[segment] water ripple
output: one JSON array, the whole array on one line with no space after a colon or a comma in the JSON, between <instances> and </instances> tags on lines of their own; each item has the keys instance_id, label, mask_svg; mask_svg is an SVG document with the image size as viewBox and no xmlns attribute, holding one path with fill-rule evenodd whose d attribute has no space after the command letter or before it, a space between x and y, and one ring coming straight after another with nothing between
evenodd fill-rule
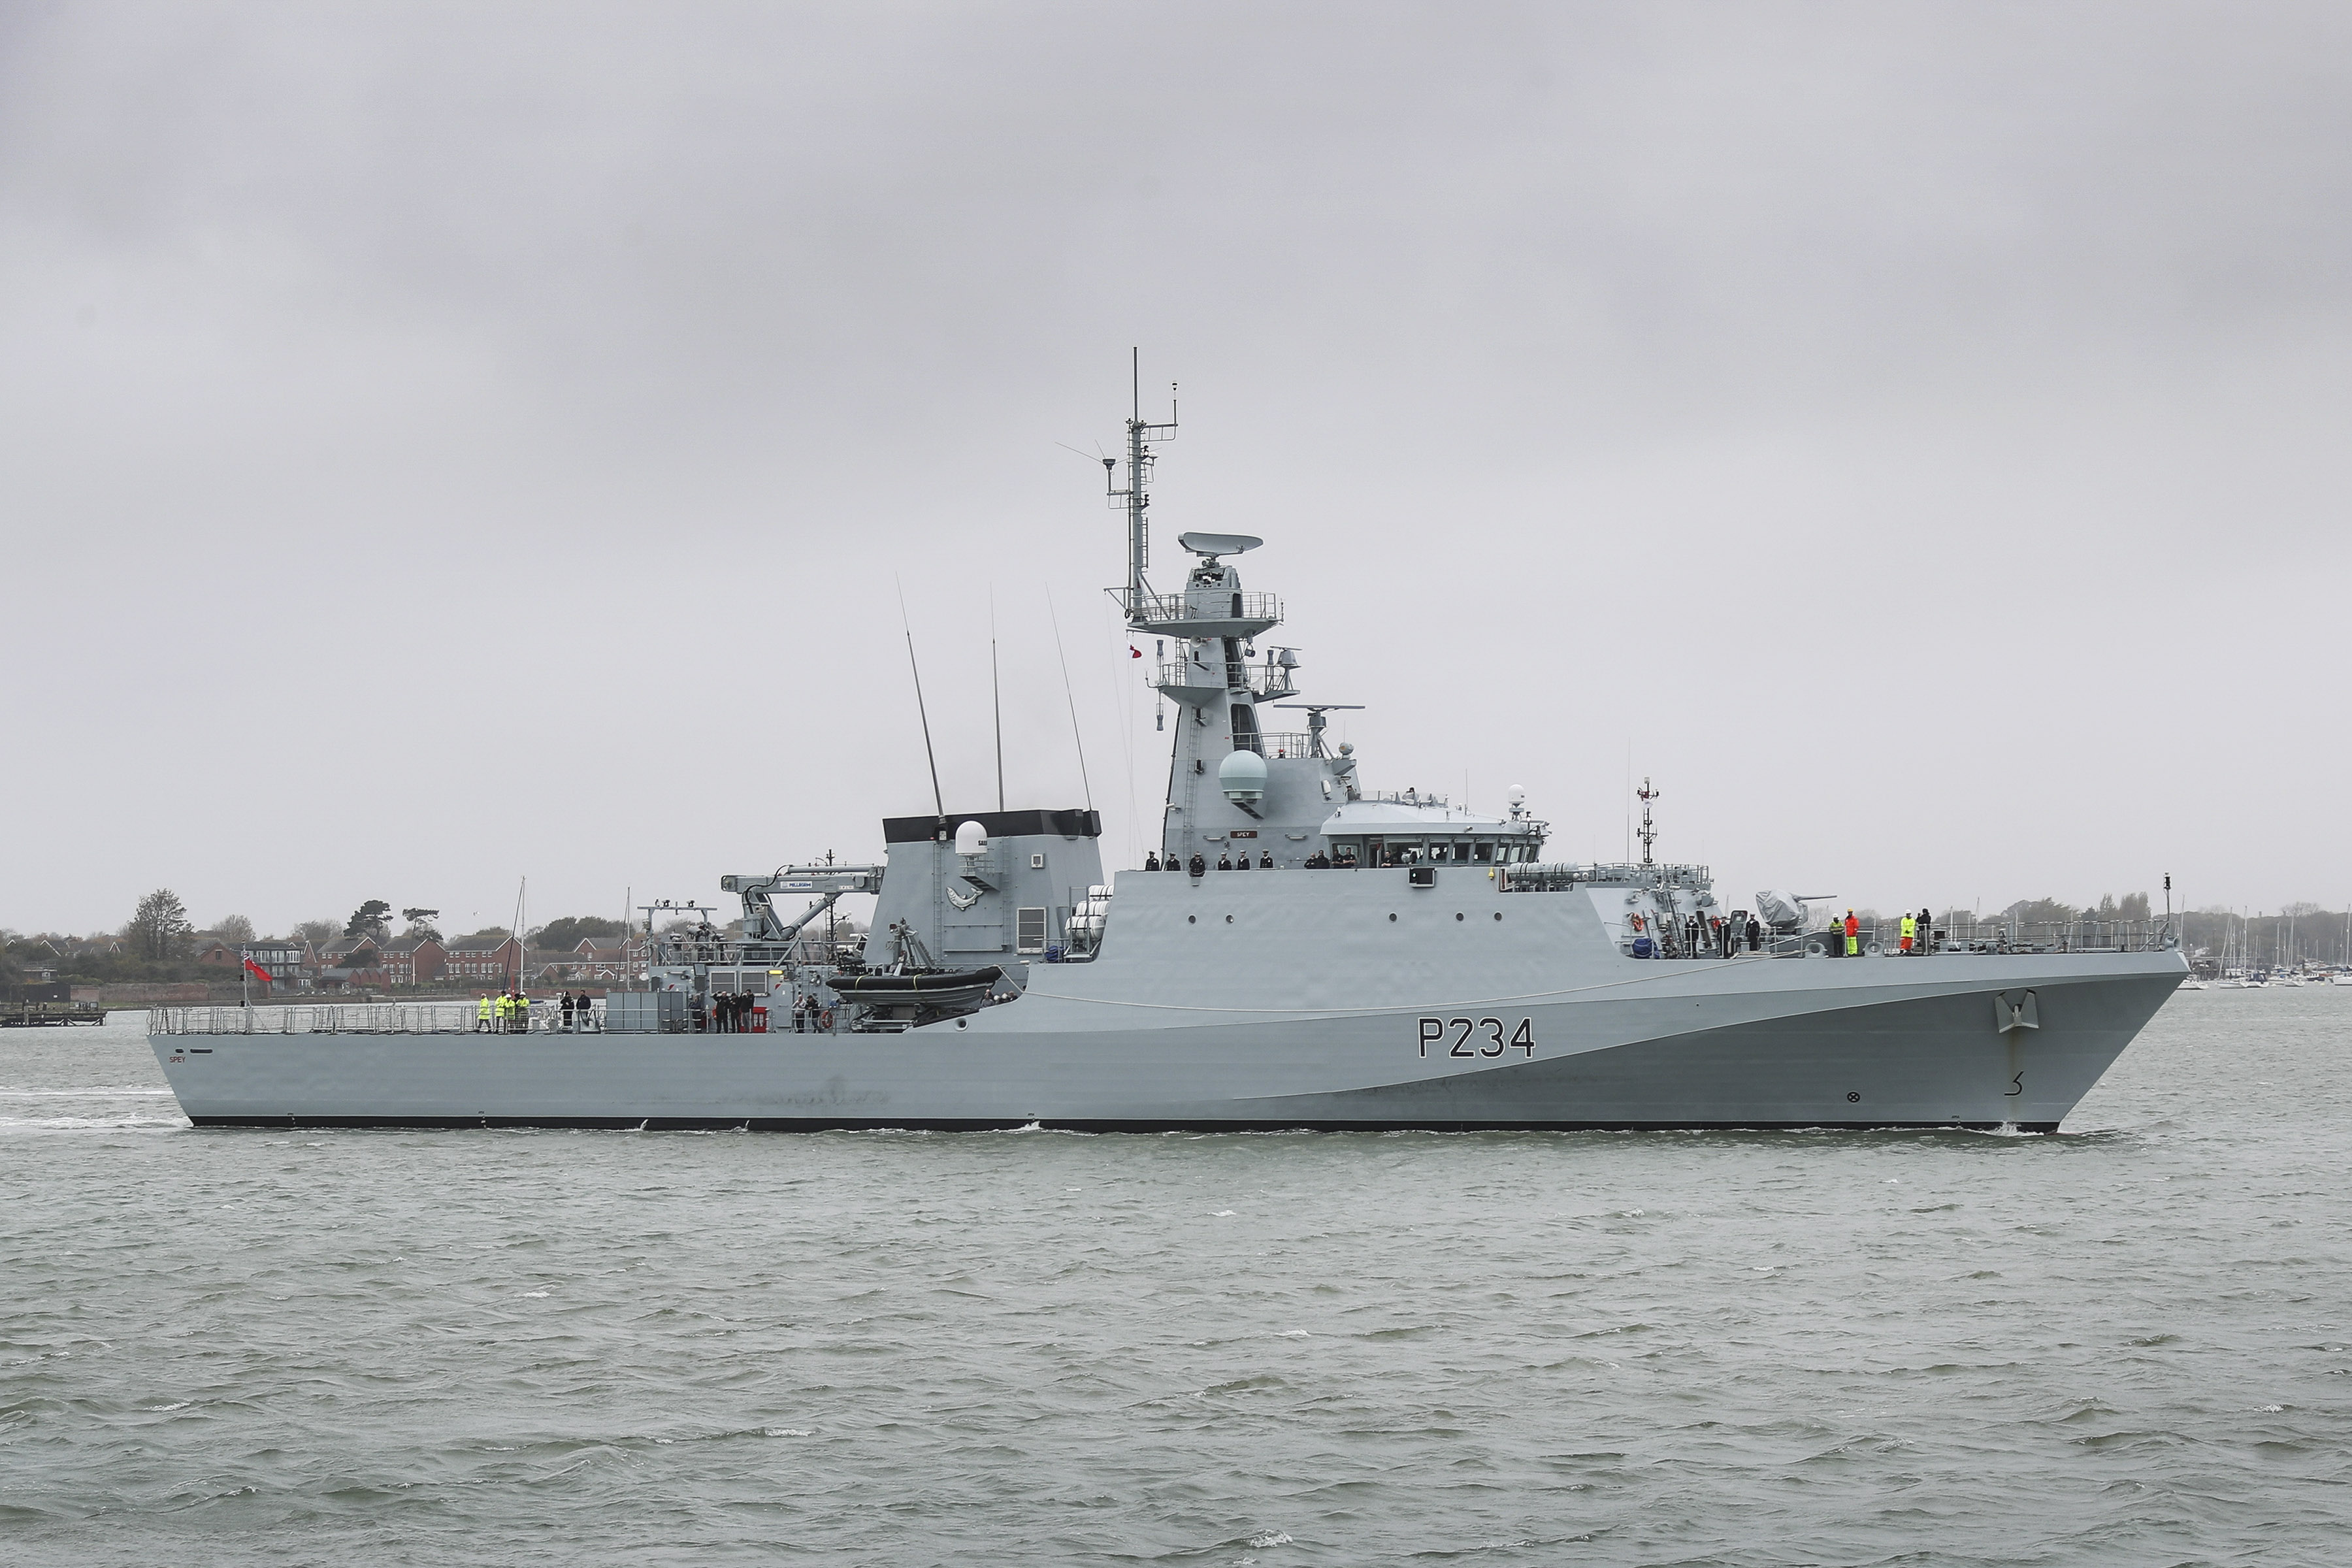
<instances>
[{"instance_id":1,"label":"water ripple","mask_svg":"<svg viewBox=\"0 0 2352 1568\"><path fill-rule=\"evenodd\" d=\"M1333 1564L2221 1563L2334 1563L2352 1537L2352 990L2181 995L2059 1137L1911 1133L1201 1135L195 1132L173 1112L135 1027L0 1036L0 1540L9 1563L362 1562Z\"/></svg>"}]
</instances>

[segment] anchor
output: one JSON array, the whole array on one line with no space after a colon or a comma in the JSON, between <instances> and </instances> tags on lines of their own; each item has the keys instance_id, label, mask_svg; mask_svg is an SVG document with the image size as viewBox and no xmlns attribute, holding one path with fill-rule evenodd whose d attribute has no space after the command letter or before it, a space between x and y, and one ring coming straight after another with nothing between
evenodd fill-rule
<instances>
[{"instance_id":1,"label":"anchor","mask_svg":"<svg viewBox=\"0 0 2352 1568\"><path fill-rule=\"evenodd\" d=\"M2029 990L2023 993L2021 1000L2012 1002L2007 994L1997 994L1993 1000L1994 1019L1997 1032L2006 1034L2021 1029L2040 1029L2036 992Z\"/></svg>"}]
</instances>

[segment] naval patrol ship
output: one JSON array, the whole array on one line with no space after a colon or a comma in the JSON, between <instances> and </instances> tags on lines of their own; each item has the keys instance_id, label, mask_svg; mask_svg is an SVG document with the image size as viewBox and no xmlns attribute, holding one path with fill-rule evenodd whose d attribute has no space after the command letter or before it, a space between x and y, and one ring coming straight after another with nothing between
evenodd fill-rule
<instances>
[{"instance_id":1,"label":"naval patrol ship","mask_svg":"<svg viewBox=\"0 0 2352 1568\"><path fill-rule=\"evenodd\" d=\"M1245 587L1236 562L1262 542L1242 534L1184 532L1174 585L1151 578L1148 510L1156 446L1175 429L1130 416L1123 459L1105 458L1107 492L1127 522L1127 581L1115 594L1173 729L1159 843L1143 866L1106 876L1091 809L946 810L884 819L882 864L800 864L719 879L741 902L740 935L707 925L659 936L644 988L617 990L569 1030L547 1006L523 1033L482 1033L470 1004L156 1009L150 1041L183 1110L197 1126L530 1126L662 1129L1485 1130L1940 1127L2053 1131L2188 973L2172 927L1923 933L1914 952L1819 931L1801 899L1759 892L1754 920L1721 907L1706 867L1656 862L1646 805L1639 862L1583 865L1545 859L1547 828L1515 788L1504 816L1477 815L1440 797L1371 789L1351 746L1328 744L1328 705L1300 701L1297 651L1265 641L1285 617L1276 595ZM870 931L856 943L819 933L847 895L874 897Z\"/></svg>"}]
</instances>

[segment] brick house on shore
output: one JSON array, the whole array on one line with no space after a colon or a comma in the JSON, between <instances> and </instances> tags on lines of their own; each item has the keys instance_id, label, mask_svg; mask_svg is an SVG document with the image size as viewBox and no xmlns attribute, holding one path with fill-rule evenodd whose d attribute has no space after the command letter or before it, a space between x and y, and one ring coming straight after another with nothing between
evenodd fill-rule
<instances>
[{"instance_id":1,"label":"brick house on shore","mask_svg":"<svg viewBox=\"0 0 2352 1568\"><path fill-rule=\"evenodd\" d=\"M506 982L521 973L522 948L511 935L484 935L457 938L446 944L443 976L468 984L494 984Z\"/></svg>"},{"instance_id":2,"label":"brick house on shore","mask_svg":"<svg viewBox=\"0 0 2352 1568\"><path fill-rule=\"evenodd\" d=\"M380 963L388 984L397 985L421 984L442 978L446 970L447 953L441 942L432 938L395 940L382 945Z\"/></svg>"},{"instance_id":3,"label":"brick house on shore","mask_svg":"<svg viewBox=\"0 0 2352 1568\"><path fill-rule=\"evenodd\" d=\"M276 993L311 989L320 969L319 956L307 941L299 939L258 940L231 949L239 969L247 957L268 974L270 985Z\"/></svg>"},{"instance_id":4,"label":"brick house on shore","mask_svg":"<svg viewBox=\"0 0 2352 1568\"><path fill-rule=\"evenodd\" d=\"M583 938L563 960L573 971L575 978L605 981L626 981L644 977L652 940L634 935L625 937Z\"/></svg>"},{"instance_id":5,"label":"brick house on shore","mask_svg":"<svg viewBox=\"0 0 2352 1568\"><path fill-rule=\"evenodd\" d=\"M373 988L390 984L383 971L382 946L373 937L363 936L337 938L317 948L318 966L316 984L320 989Z\"/></svg>"},{"instance_id":6,"label":"brick house on shore","mask_svg":"<svg viewBox=\"0 0 2352 1568\"><path fill-rule=\"evenodd\" d=\"M308 989L321 966L320 957L308 942L299 939L262 939L242 943L207 936L199 941L192 955L194 963L227 972L223 978L240 979L247 958L267 973L270 985L283 990Z\"/></svg>"},{"instance_id":7,"label":"brick house on shore","mask_svg":"<svg viewBox=\"0 0 2352 1568\"><path fill-rule=\"evenodd\" d=\"M356 937L341 937L323 943L317 950L317 961L320 968L374 968L380 946L373 938L362 935Z\"/></svg>"}]
</instances>

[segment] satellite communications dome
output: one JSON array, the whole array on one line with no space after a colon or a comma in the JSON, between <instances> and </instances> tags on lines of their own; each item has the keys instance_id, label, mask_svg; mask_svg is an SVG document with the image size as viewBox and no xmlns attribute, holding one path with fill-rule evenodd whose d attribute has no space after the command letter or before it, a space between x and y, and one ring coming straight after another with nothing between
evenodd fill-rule
<instances>
[{"instance_id":1,"label":"satellite communications dome","mask_svg":"<svg viewBox=\"0 0 2352 1568\"><path fill-rule=\"evenodd\" d=\"M1228 799L1242 805L1254 805L1264 797L1267 774L1266 763L1255 752L1236 749L1221 763L1218 773L1219 786Z\"/></svg>"},{"instance_id":2,"label":"satellite communications dome","mask_svg":"<svg viewBox=\"0 0 2352 1568\"><path fill-rule=\"evenodd\" d=\"M985 827L978 821L967 820L957 828L955 834L955 852L961 857L975 858L986 854L989 848Z\"/></svg>"}]
</instances>

